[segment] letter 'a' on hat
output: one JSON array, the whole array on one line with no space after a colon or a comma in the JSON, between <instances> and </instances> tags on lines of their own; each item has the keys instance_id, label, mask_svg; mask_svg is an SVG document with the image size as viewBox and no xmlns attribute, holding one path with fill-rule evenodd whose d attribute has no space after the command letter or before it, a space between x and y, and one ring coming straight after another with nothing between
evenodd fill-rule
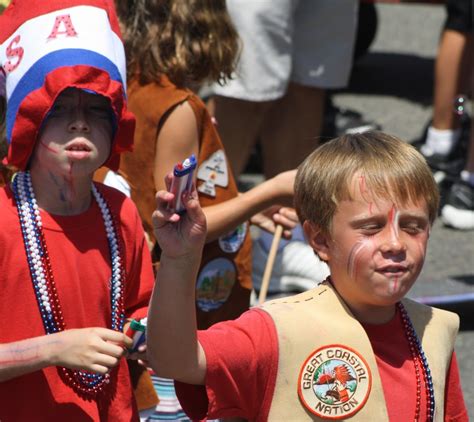
<instances>
[{"instance_id":1,"label":"letter 'a' on hat","mask_svg":"<svg viewBox=\"0 0 474 422\"><path fill-rule=\"evenodd\" d=\"M45 1L13 0L0 17L0 92L7 100L6 130L9 146L7 163L21 170L26 168L42 124L58 95L68 87L73 87L102 95L110 100L116 126L111 154L105 165L114 170L118 169L120 152L132 150L135 119L126 106L126 70L125 55L118 22L112 0L49 0Z\"/></svg>"}]
</instances>

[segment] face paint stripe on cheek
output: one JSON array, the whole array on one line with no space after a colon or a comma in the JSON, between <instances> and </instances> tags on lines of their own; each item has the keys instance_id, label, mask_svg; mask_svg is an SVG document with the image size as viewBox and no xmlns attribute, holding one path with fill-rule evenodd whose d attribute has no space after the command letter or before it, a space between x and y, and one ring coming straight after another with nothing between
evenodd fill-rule
<instances>
[{"instance_id":1,"label":"face paint stripe on cheek","mask_svg":"<svg viewBox=\"0 0 474 422\"><path fill-rule=\"evenodd\" d=\"M59 151L58 150L51 147L47 145L42 141L40 141L40 145L42 146L49 151L55 154L58 154Z\"/></svg>"},{"instance_id":2,"label":"face paint stripe on cheek","mask_svg":"<svg viewBox=\"0 0 474 422\"><path fill-rule=\"evenodd\" d=\"M352 279L355 279L357 273L358 261L357 259L359 254L366 245L366 242L362 241L360 241L355 244L350 251L346 270L349 275Z\"/></svg>"}]
</instances>

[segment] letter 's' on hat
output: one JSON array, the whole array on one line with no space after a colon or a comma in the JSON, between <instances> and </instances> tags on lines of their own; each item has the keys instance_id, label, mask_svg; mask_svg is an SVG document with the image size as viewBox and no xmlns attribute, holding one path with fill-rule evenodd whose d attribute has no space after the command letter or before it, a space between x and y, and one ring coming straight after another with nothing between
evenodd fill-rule
<instances>
[{"instance_id":1,"label":"letter 's' on hat","mask_svg":"<svg viewBox=\"0 0 474 422\"><path fill-rule=\"evenodd\" d=\"M69 86L97 93L110 99L117 126L113 142L111 155L105 165L114 170L118 169L120 152L132 150L135 119L126 106L126 70L125 55L118 22L112 0L49 0L45 1L13 0L0 17L0 94L7 98L7 139L9 146L7 163L24 170L32 151L41 125L58 95Z\"/></svg>"}]
</instances>

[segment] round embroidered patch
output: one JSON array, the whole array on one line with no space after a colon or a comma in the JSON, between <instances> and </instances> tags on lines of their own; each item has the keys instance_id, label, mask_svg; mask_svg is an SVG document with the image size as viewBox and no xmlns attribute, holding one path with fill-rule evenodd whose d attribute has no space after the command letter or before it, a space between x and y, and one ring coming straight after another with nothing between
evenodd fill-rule
<instances>
[{"instance_id":1,"label":"round embroidered patch","mask_svg":"<svg viewBox=\"0 0 474 422\"><path fill-rule=\"evenodd\" d=\"M301 368L298 383L298 394L303 405L312 413L322 418L336 420L346 418L355 414L363 407L370 393L372 378L370 370L366 362L355 350L343 345L334 344L322 347L314 351L305 361Z\"/></svg>"},{"instance_id":2,"label":"round embroidered patch","mask_svg":"<svg viewBox=\"0 0 474 422\"><path fill-rule=\"evenodd\" d=\"M217 258L208 262L201 270L198 276L196 287L196 297L197 305L201 310L206 312L217 309L225 303L229 297L236 280L236 268L233 262L226 258Z\"/></svg>"},{"instance_id":3,"label":"round embroidered patch","mask_svg":"<svg viewBox=\"0 0 474 422\"><path fill-rule=\"evenodd\" d=\"M237 252L240 248L245 239L247 231L247 224L248 223L244 222L231 232L219 238L219 245L222 250L227 253L233 253Z\"/></svg>"}]
</instances>

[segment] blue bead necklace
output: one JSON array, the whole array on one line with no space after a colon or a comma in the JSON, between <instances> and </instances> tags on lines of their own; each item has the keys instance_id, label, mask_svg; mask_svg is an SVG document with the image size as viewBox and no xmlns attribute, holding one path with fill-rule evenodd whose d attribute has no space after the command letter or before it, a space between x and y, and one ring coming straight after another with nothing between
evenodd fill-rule
<instances>
[{"instance_id":1,"label":"blue bead necklace","mask_svg":"<svg viewBox=\"0 0 474 422\"><path fill-rule=\"evenodd\" d=\"M18 212L29 269L40 313L46 334L52 334L66 329L62 311L57 292L44 235L40 213L35 197L29 172L17 172L12 183L12 188ZM109 246L112 271L110 281L110 296L112 313L111 318L111 330L123 331L124 320L123 285L125 278L119 233L112 214L106 201L94 185L92 185L92 192L102 214ZM110 374L102 375L86 371L76 370L60 367L59 371L65 381L69 385L77 392L88 398L93 398L104 389L105 385L110 382Z\"/></svg>"}]
</instances>

